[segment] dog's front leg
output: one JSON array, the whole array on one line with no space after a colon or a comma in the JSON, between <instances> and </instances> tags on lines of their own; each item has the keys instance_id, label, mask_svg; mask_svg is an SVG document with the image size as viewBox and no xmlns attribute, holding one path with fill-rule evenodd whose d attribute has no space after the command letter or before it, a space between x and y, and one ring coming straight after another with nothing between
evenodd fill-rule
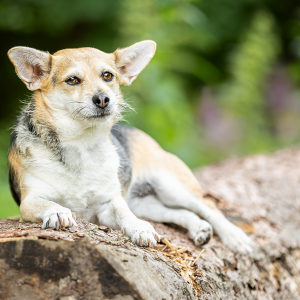
<instances>
[{"instance_id":1,"label":"dog's front leg","mask_svg":"<svg viewBox=\"0 0 300 300\"><path fill-rule=\"evenodd\" d=\"M36 195L27 195L21 202L20 208L21 218L22 221L38 222L42 220L43 222L42 229L50 228L54 228L58 229L62 227L70 227L74 225L77 225L74 219L70 209L64 207L54 202L46 200Z\"/></svg>"},{"instance_id":2,"label":"dog's front leg","mask_svg":"<svg viewBox=\"0 0 300 300\"><path fill-rule=\"evenodd\" d=\"M139 219L132 213L128 207L126 202L121 195L117 195L110 201L104 204L98 214L99 223L114 229L120 229L130 238L132 242L141 246L147 246L151 247L155 245L159 240L159 236L156 232L152 225L148 222Z\"/></svg>"}]
</instances>

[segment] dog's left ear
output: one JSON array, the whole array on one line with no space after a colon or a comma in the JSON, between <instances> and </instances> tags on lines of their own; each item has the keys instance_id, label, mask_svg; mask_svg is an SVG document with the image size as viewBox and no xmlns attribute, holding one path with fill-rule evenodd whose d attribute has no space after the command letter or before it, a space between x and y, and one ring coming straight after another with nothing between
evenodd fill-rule
<instances>
[{"instance_id":1,"label":"dog's left ear","mask_svg":"<svg viewBox=\"0 0 300 300\"><path fill-rule=\"evenodd\" d=\"M150 41L144 41L136 43L129 47L123 49L119 49L114 52L115 57L116 65L121 75L121 84L126 85L130 85L137 76L147 65L150 61L154 54L156 49L156 42L148 40Z\"/></svg>"},{"instance_id":2,"label":"dog's left ear","mask_svg":"<svg viewBox=\"0 0 300 300\"><path fill-rule=\"evenodd\" d=\"M42 80L48 77L51 67L51 61L52 57L49 53L37 50L32 48L26 47L15 47L9 50L8 55L16 70L16 72L19 77L26 85L30 90L36 90L41 88Z\"/></svg>"}]
</instances>

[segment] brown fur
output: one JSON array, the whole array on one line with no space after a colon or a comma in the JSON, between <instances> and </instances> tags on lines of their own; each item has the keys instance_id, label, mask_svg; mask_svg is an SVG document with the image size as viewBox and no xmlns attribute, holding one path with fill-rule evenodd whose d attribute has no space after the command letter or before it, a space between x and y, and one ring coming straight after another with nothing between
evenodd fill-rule
<instances>
[{"instance_id":1,"label":"brown fur","mask_svg":"<svg viewBox=\"0 0 300 300\"><path fill-rule=\"evenodd\" d=\"M38 123L41 124L46 123L55 127L55 124L53 119L50 113L51 109L52 109L50 103L46 100L41 91L37 91L35 94L35 103L36 109L34 112L33 121L38 131L39 129ZM37 133L42 134L42 131Z\"/></svg>"},{"instance_id":2,"label":"brown fur","mask_svg":"<svg viewBox=\"0 0 300 300\"><path fill-rule=\"evenodd\" d=\"M179 158L174 155L163 150L157 142L149 136L143 132L139 130L135 130L129 135L131 159L133 168L133 181L138 177L145 171L163 169L167 170L177 178L191 193L197 197L202 198L202 192L200 186L198 182L191 171Z\"/></svg>"},{"instance_id":3,"label":"brown fur","mask_svg":"<svg viewBox=\"0 0 300 300\"><path fill-rule=\"evenodd\" d=\"M10 175L12 182L16 189L14 190L19 194L17 195L13 195L14 197L20 199L15 201L20 201L20 202L25 198L28 193L27 189L26 188L23 183L24 175L24 167L22 155L20 155L15 147L13 145L12 149L10 149L8 158L9 162L10 170Z\"/></svg>"}]
</instances>

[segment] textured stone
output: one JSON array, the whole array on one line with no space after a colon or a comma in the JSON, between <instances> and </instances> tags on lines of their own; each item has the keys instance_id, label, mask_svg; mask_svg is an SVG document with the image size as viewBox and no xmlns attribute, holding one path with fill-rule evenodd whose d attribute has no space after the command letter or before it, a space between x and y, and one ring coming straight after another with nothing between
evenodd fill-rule
<instances>
[{"instance_id":1,"label":"textured stone","mask_svg":"<svg viewBox=\"0 0 300 300\"><path fill-rule=\"evenodd\" d=\"M0 299L20 299L24 300L47 299L178 299L195 299L192 288L187 283L176 271L162 260L143 250L136 247L131 249L118 247L110 245L94 245L86 241L79 241L72 243L65 241L56 242L44 240L19 239L0 243Z\"/></svg>"},{"instance_id":2,"label":"textured stone","mask_svg":"<svg viewBox=\"0 0 300 300\"><path fill-rule=\"evenodd\" d=\"M289 149L270 155L260 155L226 161L218 164L197 170L195 174L205 191L205 200L209 203L216 205L229 219L236 223L247 220L249 225L247 230L253 242L254 252L252 257L235 254L222 244L217 236L214 236L193 268L189 265L201 251L186 235L186 231L179 227L151 222L157 231L179 248L187 247L187 251L177 256L171 249L161 250L162 246L154 250L135 246L119 232L96 226L83 220L78 220L79 227L56 231L51 229L41 230L41 224L21 223L17 220L0 220L0 299L59 299L63 300L94 299L215 299L299 300L300 298L300 186L300 149Z\"/></svg>"}]
</instances>

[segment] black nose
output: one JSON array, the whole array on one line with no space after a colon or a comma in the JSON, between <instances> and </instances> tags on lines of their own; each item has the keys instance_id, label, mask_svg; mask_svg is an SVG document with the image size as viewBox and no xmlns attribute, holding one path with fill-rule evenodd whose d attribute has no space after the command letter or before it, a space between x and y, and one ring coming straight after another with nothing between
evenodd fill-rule
<instances>
[{"instance_id":1,"label":"black nose","mask_svg":"<svg viewBox=\"0 0 300 300\"><path fill-rule=\"evenodd\" d=\"M93 102L97 107L104 108L107 106L110 100L109 96L105 93L99 93L101 94L97 94L93 96L92 100Z\"/></svg>"}]
</instances>

